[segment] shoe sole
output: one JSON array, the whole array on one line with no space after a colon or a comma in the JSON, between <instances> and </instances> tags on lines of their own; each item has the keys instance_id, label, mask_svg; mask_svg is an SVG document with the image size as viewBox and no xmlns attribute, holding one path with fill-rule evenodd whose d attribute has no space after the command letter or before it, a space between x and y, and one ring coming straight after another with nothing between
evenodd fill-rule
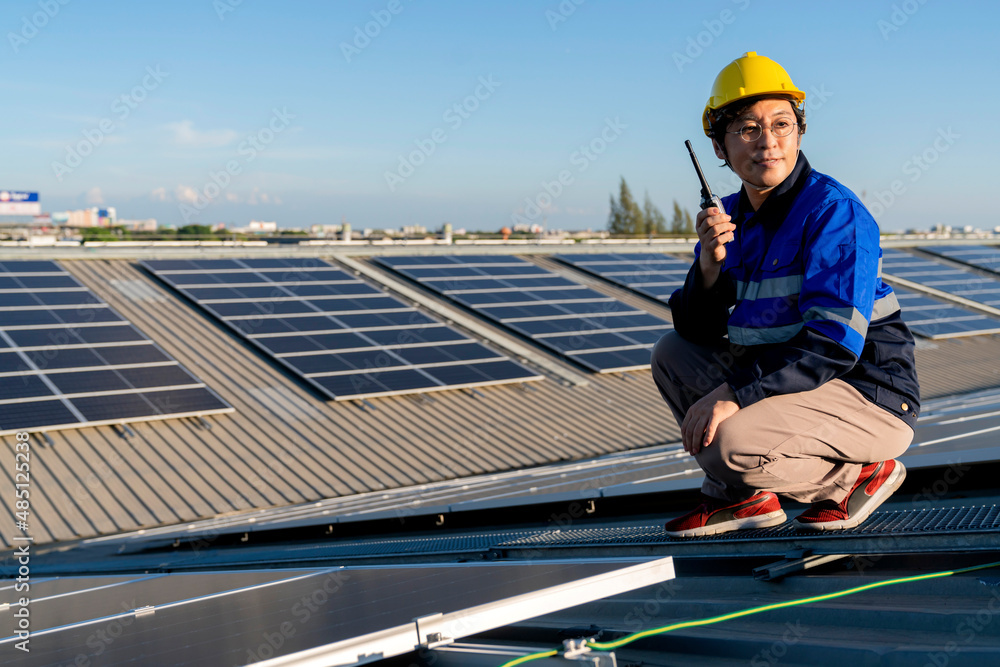
<instances>
[{"instance_id":1,"label":"shoe sole","mask_svg":"<svg viewBox=\"0 0 1000 667\"><path fill-rule=\"evenodd\" d=\"M780 509L773 512L741 519L737 519L706 526L679 531L665 531L671 537L692 537L707 536L739 530L770 527L784 523L787 519L784 511Z\"/></svg>"},{"instance_id":2,"label":"shoe sole","mask_svg":"<svg viewBox=\"0 0 1000 667\"><path fill-rule=\"evenodd\" d=\"M906 477L906 470L904 465L897 460L894 470L880 488L862 508L856 516L840 521L809 523L795 521L795 526L800 529L814 531L844 530L856 527L863 522L897 490Z\"/></svg>"}]
</instances>

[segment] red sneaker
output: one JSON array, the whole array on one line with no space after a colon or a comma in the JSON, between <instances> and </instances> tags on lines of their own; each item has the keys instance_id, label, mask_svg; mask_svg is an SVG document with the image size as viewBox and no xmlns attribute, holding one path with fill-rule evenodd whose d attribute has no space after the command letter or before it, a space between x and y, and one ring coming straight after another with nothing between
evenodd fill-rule
<instances>
[{"instance_id":1,"label":"red sneaker","mask_svg":"<svg viewBox=\"0 0 1000 667\"><path fill-rule=\"evenodd\" d=\"M816 503L795 519L797 528L817 531L846 529L855 527L867 519L901 484L905 478L906 473L904 465L894 459L865 465L862 469L857 481L844 500L837 504L829 500Z\"/></svg>"},{"instance_id":2,"label":"red sneaker","mask_svg":"<svg viewBox=\"0 0 1000 667\"><path fill-rule=\"evenodd\" d=\"M785 522L786 516L776 495L771 492L759 492L749 499L733 504L724 504L728 501L709 498L699 507L685 515L671 521L665 525L666 533L672 537L688 537L712 535L742 529L769 527Z\"/></svg>"}]
</instances>

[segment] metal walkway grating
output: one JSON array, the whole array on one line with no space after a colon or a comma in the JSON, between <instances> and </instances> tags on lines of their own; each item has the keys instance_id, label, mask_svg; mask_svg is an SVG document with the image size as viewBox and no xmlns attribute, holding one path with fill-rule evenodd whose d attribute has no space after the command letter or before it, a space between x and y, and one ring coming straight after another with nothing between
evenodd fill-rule
<instances>
[{"instance_id":1,"label":"metal walkway grating","mask_svg":"<svg viewBox=\"0 0 1000 667\"><path fill-rule=\"evenodd\" d=\"M942 508L877 512L859 527L847 530L823 532L813 532L798 529L790 522L771 528L742 531L713 536L693 538L672 538L666 535L661 524L633 527L588 528L548 531L526 536L497 545L500 549L530 546L578 546L660 544L702 542L737 542L813 538L847 538L889 536L895 537L916 535L1000 532L1000 506L979 506L974 507Z\"/></svg>"},{"instance_id":2,"label":"metal walkway grating","mask_svg":"<svg viewBox=\"0 0 1000 667\"><path fill-rule=\"evenodd\" d=\"M361 540L342 543L325 544L315 548L324 557L335 558L453 553L471 553L488 551L499 543L514 542L539 533L541 531L512 531L468 535L417 539Z\"/></svg>"}]
</instances>

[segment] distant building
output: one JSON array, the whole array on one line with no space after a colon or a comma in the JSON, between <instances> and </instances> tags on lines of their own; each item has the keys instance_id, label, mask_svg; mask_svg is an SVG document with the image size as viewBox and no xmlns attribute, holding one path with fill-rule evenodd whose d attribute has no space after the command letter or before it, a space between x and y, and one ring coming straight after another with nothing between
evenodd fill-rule
<instances>
[{"instance_id":1,"label":"distant building","mask_svg":"<svg viewBox=\"0 0 1000 667\"><path fill-rule=\"evenodd\" d=\"M65 226L78 228L87 227L110 227L118 224L116 210L113 206L103 209L96 207L91 208L68 211L61 213L53 213L52 218L53 222L64 222Z\"/></svg>"},{"instance_id":2,"label":"distant building","mask_svg":"<svg viewBox=\"0 0 1000 667\"><path fill-rule=\"evenodd\" d=\"M66 225L69 227L83 228L81 227L95 227L99 226L98 209L96 208L76 210L66 212L67 218Z\"/></svg>"},{"instance_id":3,"label":"distant building","mask_svg":"<svg viewBox=\"0 0 1000 667\"><path fill-rule=\"evenodd\" d=\"M151 218L150 219L140 220L129 220L123 219L117 221L117 225L128 231L137 232L157 232L158 224L157 219Z\"/></svg>"},{"instance_id":4,"label":"distant building","mask_svg":"<svg viewBox=\"0 0 1000 667\"><path fill-rule=\"evenodd\" d=\"M403 236L422 236L427 234L427 230L426 226L420 225L410 225L408 226L402 226L401 232Z\"/></svg>"},{"instance_id":5,"label":"distant building","mask_svg":"<svg viewBox=\"0 0 1000 667\"><path fill-rule=\"evenodd\" d=\"M337 236L341 232L343 227L339 224L335 225L324 225L318 224L310 226L310 234L315 237L324 238L332 238Z\"/></svg>"},{"instance_id":6,"label":"distant building","mask_svg":"<svg viewBox=\"0 0 1000 667\"><path fill-rule=\"evenodd\" d=\"M233 228L231 231L235 233L254 234L276 233L278 228L277 222L273 221L251 221L246 227L238 228Z\"/></svg>"},{"instance_id":7,"label":"distant building","mask_svg":"<svg viewBox=\"0 0 1000 667\"><path fill-rule=\"evenodd\" d=\"M105 209L98 209L97 213L99 226L108 227L116 226L117 222L117 217L116 210L113 206Z\"/></svg>"}]
</instances>

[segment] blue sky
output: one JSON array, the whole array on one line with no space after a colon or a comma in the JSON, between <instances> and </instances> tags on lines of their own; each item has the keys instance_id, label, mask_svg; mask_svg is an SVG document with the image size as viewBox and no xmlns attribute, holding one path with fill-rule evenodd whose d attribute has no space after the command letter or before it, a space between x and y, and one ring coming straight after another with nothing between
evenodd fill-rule
<instances>
[{"instance_id":1,"label":"blue sky","mask_svg":"<svg viewBox=\"0 0 1000 667\"><path fill-rule=\"evenodd\" d=\"M714 77L727 63L750 49L779 61L808 96L809 129L802 145L813 166L862 194L885 230L968 224L991 228L1000 222L986 212L999 141L992 120L1000 101L996 3L928 0L788 3L759 0L714 0L696 3L593 0L505 1L398 0L348 1L180 0L142 3L104 0L6 0L1 19L5 122L0 127L0 188L39 191L44 211L95 205L115 206L122 218L155 218L171 224L276 220L285 228L350 221L355 229L451 223L457 228L496 230L518 214L556 229L604 229L610 196L623 175L639 199L646 192L668 214L673 200L696 210L699 190L682 142L692 138L716 192L734 191L732 174L717 167L699 120Z\"/></svg>"}]
</instances>

